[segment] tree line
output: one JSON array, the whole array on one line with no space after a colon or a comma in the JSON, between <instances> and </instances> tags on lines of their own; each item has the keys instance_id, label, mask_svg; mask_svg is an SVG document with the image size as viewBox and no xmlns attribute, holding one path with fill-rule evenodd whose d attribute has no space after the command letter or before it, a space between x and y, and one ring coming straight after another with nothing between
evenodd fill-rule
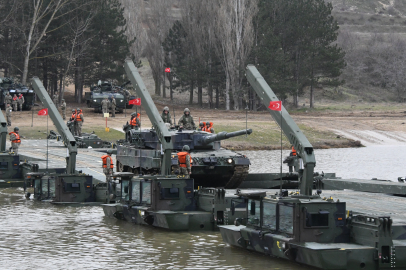
<instances>
[{"instance_id":1,"label":"tree line","mask_svg":"<svg viewBox=\"0 0 406 270\"><path fill-rule=\"evenodd\" d=\"M122 60L130 56L140 65L140 57L147 57L155 83L155 94L173 98L174 91L189 93L189 102L193 103L196 89L198 103L201 107L206 94L210 108L219 108L222 99L226 109L240 110L247 107L255 111L262 104L248 85L245 76L246 64L255 64L261 73L282 99L292 94L296 107L305 87L310 89L310 100L313 107L314 87L342 85L343 81L340 76L345 65L344 52L337 44L338 26L331 14L332 5L321 0L148 0L35 0L31 1L17 0L0 0L0 69L4 70L6 76L18 76L24 84L28 77L35 75L42 78L45 87L52 92L57 91L63 92L66 84L74 83L76 101L81 102L84 87L101 80L108 79L123 82ZM165 73L165 68L171 68L171 73Z\"/></svg>"}]
</instances>

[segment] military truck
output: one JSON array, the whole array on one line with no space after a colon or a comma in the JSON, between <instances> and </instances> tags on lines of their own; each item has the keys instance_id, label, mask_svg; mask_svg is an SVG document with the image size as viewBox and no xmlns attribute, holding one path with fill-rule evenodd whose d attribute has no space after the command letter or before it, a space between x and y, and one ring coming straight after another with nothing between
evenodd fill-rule
<instances>
[{"instance_id":1,"label":"military truck","mask_svg":"<svg viewBox=\"0 0 406 270\"><path fill-rule=\"evenodd\" d=\"M406 269L405 251L406 241L404 237L394 236L393 232L394 228L393 221L389 215L377 215L357 213L353 213L347 209L345 202L331 198L321 198L322 189L313 194L314 170L316 163L313 147L282 105L281 113L269 109L272 116L281 128L297 152L297 156L289 162L289 166L297 171L300 180L299 184L300 192L289 192L281 188L279 193L271 195L264 191L237 191L237 195L247 200L246 210L243 218L236 217L234 225L223 225L219 226L223 240L230 245L266 254L323 269ZM246 69L246 75L250 84L266 105L279 100L254 65L248 65ZM401 223L396 230L404 231L404 227ZM232 216L235 210L231 205ZM242 220L246 225L239 225Z\"/></svg>"},{"instance_id":2,"label":"military truck","mask_svg":"<svg viewBox=\"0 0 406 270\"><path fill-rule=\"evenodd\" d=\"M135 98L135 97L131 95L128 91L124 89L125 84L121 86L114 86L111 82L105 81L99 81L97 85L91 86L90 91L85 93L85 97L86 103L89 108L94 108L95 112L102 112L102 107L101 102L106 98L110 100L114 97L116 101L116 111L121 112L126 108L131 109L133 105L129 105L128 101ZM111 110L111 105L108 109Z\"/></svg>"},{"instance_id":3,"label":"military truck","mask_svg":"<svg viewBox=\"0 0 406 270\"><path fill-rule=\"evenodd\" d=\"M18 97L20 93L21 94L25 97L24 98L23 110L30 110L34 104L35 96L34 90L28 88L28 87L21 84L15 82L13 78L0 78L0 105L4 110L6 104L5 99L7 93L8 93L13 97L15 93Z\"/></svg>"}]
</instances>

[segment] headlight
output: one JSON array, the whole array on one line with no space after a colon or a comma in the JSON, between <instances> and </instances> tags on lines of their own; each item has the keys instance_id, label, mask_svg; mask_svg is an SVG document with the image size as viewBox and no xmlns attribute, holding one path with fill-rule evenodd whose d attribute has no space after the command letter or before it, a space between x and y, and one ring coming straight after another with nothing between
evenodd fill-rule
<instances>
[{"instance_id":1,"label":"headlight","mask_svg":"<svg viewBox=\"0 0 406 270\"><path fill-rule=\"evenodd\" d=\"M230 157L227 161L230 165L233 161Z\"/></svg>"},{"instance_id":2,"label":"headlight","mask_svg":"<svg viewBox=\"0 0 406 270\"><path fill-rule=\"evenodd\" d=\"M97 100L94 100L95 103Z\"/></svg>"},{"instance_id":3,"label":"headlight","mask_svg":"<svg viewBox=\"0 0 406 270\"><path fill-rule=\"evenodd\" d=\"M31 93L35 92L32 90L27 91L30 93Z\"/></svg>"},{"instance_id":4,"label":"headlight","mask_svg":"<svg viewBox=\"0 0 406 270\"><path fill-rule=\"evenodd\" d=\"M123 102L123 100L120 100L120 102Z\"/></svg>"}]
</instances>

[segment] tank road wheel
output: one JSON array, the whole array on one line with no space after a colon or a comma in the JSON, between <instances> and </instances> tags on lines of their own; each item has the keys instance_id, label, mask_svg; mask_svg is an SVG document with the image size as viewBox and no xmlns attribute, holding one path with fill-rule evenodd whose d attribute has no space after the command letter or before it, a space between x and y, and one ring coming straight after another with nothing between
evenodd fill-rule
<instances>
[{"instance_id":1,"label":"tank road wheel","mask_svg":"<svg viewBox=\"0 0 406 270\"><path fill-rule=\"evenodd\" d=\"M124 170L124 166L121 162L117 161L117 165L116 169L117 167L117 172L123 172Z\"/></svg>"},{"instance_id":2,"label":"tank road wheel","mask_svg":"<svg viewBox=\"0 0 406 270\"><path fill-rule=\"evenodd\" d=\"M248 173L249 167L250 166L235 166L234 171L234 173L230 179L226 184L224 188L229 189L237 188L242 182L246 177Z\"/></svg>"}]
</instances>

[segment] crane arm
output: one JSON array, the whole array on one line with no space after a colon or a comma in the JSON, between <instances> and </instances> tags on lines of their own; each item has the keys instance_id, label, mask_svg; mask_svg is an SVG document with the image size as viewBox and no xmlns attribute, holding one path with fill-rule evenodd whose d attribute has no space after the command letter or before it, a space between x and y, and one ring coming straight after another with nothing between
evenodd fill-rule
<instances>
[{"instance_id":1,"label":"crane arm","mask_svg":"<svg viewBox=\"0 0 406 270\"><path fill-rule=\"evenodd\" d=\"M171 170L171 152L173 148L173 144L172 137L162 119L160 114L157 109L145 85L142 80L140 75L132 60L126 58L124 66L126 73L132 84L136 90L137 95L142 99L142 105L146 112L157 134L158 138L162 145L163 151L164 149L164 154L161 171L163 175L169 175Z\"/></svg>"},{"instance_id":2,"label":"crane arm","mask_svg":"<svg viewBox=\"0 0 406 270\"><path fill-rule=\"evenodd\" d=\"M38 77L32 77L32 84L35 92L39 98L42 103L48 108L48 113L50 117L53 122L66 145L68 149L69 155L67 158L67 174L75 174L76 159L77 151L77 146L76 141L72 134L64 122L58 110L49 96L47 92L42 83Z\"/></svg>"},{"instance_id":3,"label":"crane arm","mask_svg":"<svg viewBox=\"0 0 406 270\"><path fill-rule=\"evenodd\" d=\"M268 109L274 119L281 128L286 137L296 150L298 155L303 161L303 171L301 176L300 189L300 193L303 195L312 195L313 178L314 170L316 163L313 147L308 140L283 106L281 112ZM268 107L271 101L280 101L254 65L248 65L246 68L246 75L247 79L257 94L261 99L264 105Z\"/></svg>"}]
</instances>

